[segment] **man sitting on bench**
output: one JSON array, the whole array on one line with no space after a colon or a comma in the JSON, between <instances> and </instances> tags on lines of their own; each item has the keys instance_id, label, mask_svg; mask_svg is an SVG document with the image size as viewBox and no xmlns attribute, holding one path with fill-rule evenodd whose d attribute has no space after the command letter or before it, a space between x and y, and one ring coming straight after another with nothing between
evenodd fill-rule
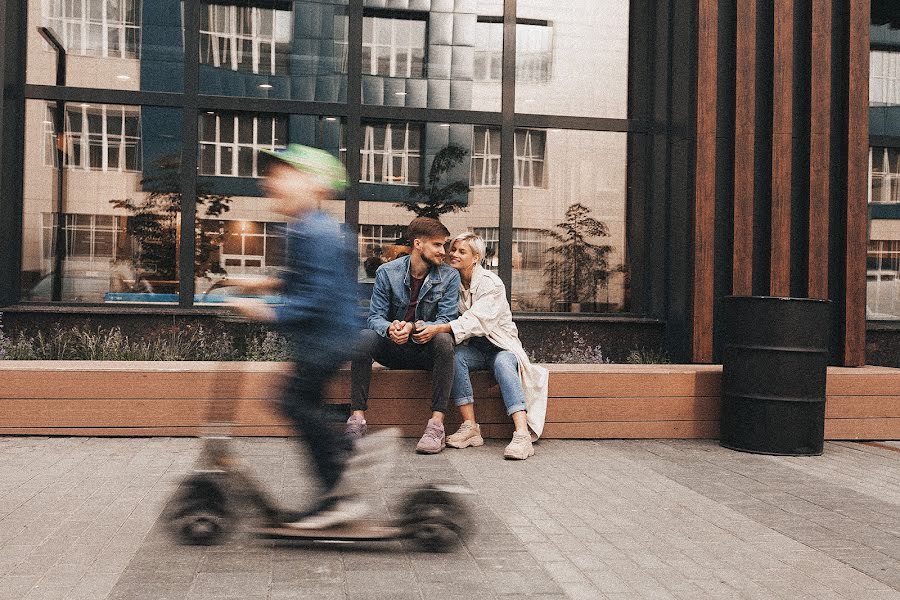
<instances>
[{"instance_id":1,"label":"man sitting on bench","mask_svg":"<svg viewBox=\"0 0 900 600\"><path fill-rule=\"evenodd\" d=\"M457 270L444 264L445 246L450 232L437 219L418 217L409 224L406 234L412 245L411 254L384 264L377 269L366 329L361 332L358 355L351 364L351 415L347 422L346 435L356 440L366 433L365 411L367 407L373 360L392 369L420 369L432 371L432 415L416 448L420 454L437 454L445 448L444 416L447 410L454 374L454 353L452 336L448 333L437 333L436 326L448 323L457 317L460 280ZM414 331L415 324L420 321L419 328Z\"/></svg>"}]
</instances>

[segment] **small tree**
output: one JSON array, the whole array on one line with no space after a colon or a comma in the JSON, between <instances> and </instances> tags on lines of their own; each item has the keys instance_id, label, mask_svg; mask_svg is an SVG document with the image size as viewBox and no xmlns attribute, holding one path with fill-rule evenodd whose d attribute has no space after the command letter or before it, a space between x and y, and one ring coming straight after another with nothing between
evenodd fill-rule
<instances>
[{"instance_id":1,"label":"small tree","mask_svg":"<svg viewBox=\"0 0 900 600\"><path fill-rule=\"evenodd\" d=\"M433 160L425 183L410 191L408 197L396 205L411 211L418 217L425 217L438 218L443 214L455 212L462 210L466 207L461 201L470 190L468 183L464 180L456 180L442 185L442 180L466 158L468 151L459 145L450 144L438 152Z\"/></svg>"},{"instance_id":2,"label":"small tree","mask_svg":"<svg viewBox=\"0 0 900 600\"><path fill-rule=\"evenodd\" d=\"M141 180L141 188L149 191L145 197L139 200L129 198L109 200L113 207L129 211L128 232L136 249L133 262L136 269L153 273L161 280L178 280L177 270L179 218L182 202L180 187L181 162L179 157L168 155L158 159L153 173ZM195 248L194 277L208 277L210 273L225 273L219 262L212 260L224 236L220 226L216 231L203 230L202 222L199 218L194 221ZM198 215L214 219L229 211L231 198L227 195L208 193L198 187L196 203Z\"/></svg>"},{"instance_id":3,"label":"small tree","mask_svg":"<svg viewBox=\"0 0 900 600\"><path fill-rule=\"evenodd\" d=\"M570 305L595 297L597 286L601 283L607 283L610 274L609 255L613 248L608 245L593 243L590 239L609 236L608 226L590 216L591 209L578 202L567 208L564 221L556 225L554 230L544 230L543 233L558 243L544 250L547 258L544 269L546 279L545 292L551 299L560 299Z\"/></svg>"}]
</instances>

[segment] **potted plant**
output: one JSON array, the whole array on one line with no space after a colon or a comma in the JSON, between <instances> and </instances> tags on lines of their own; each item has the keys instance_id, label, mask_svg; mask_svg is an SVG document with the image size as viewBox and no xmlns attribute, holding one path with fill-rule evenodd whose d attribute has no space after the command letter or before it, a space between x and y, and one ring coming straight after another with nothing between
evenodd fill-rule
<instances>
[{"instance_id":1,"label":"potted plant","mask_svg":"<svg viewBox=\"0 0 900 600\"><path fill-rule=\"evenodd\" d=\"M610 267L609 256L613 249L610 245L597 243L592 240L609 236L609 230L606 224L590 216L591 209L577 202L566 210L565 219L552 229L542 231L556 243L545 250L546 260L544 271L546 280L544 293L551 301L551 308L568 312L581 312L583 308L595 309L597 288L601 284L608 285L609 276L615 269Z\"/></svg>"}]
</instances>

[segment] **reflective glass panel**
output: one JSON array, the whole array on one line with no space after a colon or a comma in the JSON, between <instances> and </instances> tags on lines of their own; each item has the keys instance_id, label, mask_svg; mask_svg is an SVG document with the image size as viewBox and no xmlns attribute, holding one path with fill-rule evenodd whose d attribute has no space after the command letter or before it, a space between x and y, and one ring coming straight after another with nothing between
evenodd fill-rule
<instances>
[{"instance_id":1,"label":"reflective glass panel","mask_svg":"<svg viewBox=\"0 0 900 600\"><path fill-rule=\"evenodd\" d=\"M360 281L371 284L379 265L409 253L409 240L405 238L405 228L415 216L430 216L440 219L453 235L466 231L481 233L497 228L499 216L499 185L478 185L474 184L475 148L481 143L478 132L483 128L465 124L427 123L392 123L391 130L420 131L420 137L415 147L418 153L415 164L407 156L398 162L408 162L405 180L388 179L372 182L361 180L360 227L359 231ZM496 269L496 245L489 245L485 263ZM372 127L372 142L382 139L374 133L379 125L373 123L365 126ZM419 170L416 181L411 181L414 164ZM364 145L362 158L365 163L367 155ZM404 132L404 150L407 143Z\"/></svg>"},{"instance_id":2,"label":"reflective glass panel","mask_svg":"<svg viewBox=\"0 0 900 600\"><path fill-rule=\"evenodd\" d=\"M362 99L365 104L376 105L487 111L500 111L502 48L502 16L503 4L501 0L483 0L461 2L390 3L376 0L365 0L364 7L362 61Z\"/></svg>"},{"instance_id":3,"label":"reflective glass panel","mask_svg":"<svg viewBox=\"0 0 900 600\"><path fill-rule=\"evenodd\" d=\"M614 118L627 118L629 2L625 0L576 0L565 3L565 8L551 0L521 0L517 3L516 54L516 112L528 113Z\"/></svg>"},{"instance_id":4,"label":"reflective glass panel","mask_svg":"<svg viewBox=\"0 0 900 600\"><path fill-rule=\"evenodd\" d=\"M329 102L346 102L348 41L347 0L281 0L267 3L227 2L205 2L201 4L199 30L200 89L203 94Z\"/></svg>"},{"instance_id":5,"label":"reflective glass panel","mask_svg":"<svg viewBox=\"0 0 900 600\"><path fill-rule=\"evenodd\" d=\"M178 259L180 206L181 110L175 109L99 104L74 103L63 106L31 99L26 104L22 279L24 300L99 303L126 302L178 302Z\"/></svg>"},{"instance_id":6,"label":"reflective glass panel","mask_svg":"<svg viewBox=\"0 0 900 600\"><path fill-rule=\"evenodd\" d=\"M198 128L200 139L197 208L198 215L195 266L195 304L220 303L235 291L231 285L235 280L254 280L275 276L284 267L289 244L286 228L289 220L275 199L267 198L260 186L262 172L259 168L260 150L280 150L293 142L323 148L345 161L346 148L342 121L335 117L244 112L206 111L199 116ZM337 199L325 202L321 208L341 223L344 219L344 200ZM279 303L278 294L268 294L266 300Z\"/></svg>"},{"instance_id":7,"label":"reflective glass panel","mask_svg":"<svg viewBox=\"0 0 900 600\"><path fill-rule=\"evenodd\" d=\"M163 91L182 92L184 56L182 1L178 0L155 0L149 3L138 0L28 0L27 82L34 84L55 85L57 53L37 29L44 26L65 50L66 76L65 84L69 86L129 90Z\"/></svg>"},{"instance_id":8,"label":"reflective glass panel","mask_svg":"<svg viewBox=\"0 0 900 600\"><path fill-rule=\"evenodd\" d=\"M618 312L628 310L627 275L625 268L626 160L627 136L623 133L549 129L525 129L516 131L516 143L512 264L512 308L517 311L534 312Z\"/></svg>"}]
</instances>

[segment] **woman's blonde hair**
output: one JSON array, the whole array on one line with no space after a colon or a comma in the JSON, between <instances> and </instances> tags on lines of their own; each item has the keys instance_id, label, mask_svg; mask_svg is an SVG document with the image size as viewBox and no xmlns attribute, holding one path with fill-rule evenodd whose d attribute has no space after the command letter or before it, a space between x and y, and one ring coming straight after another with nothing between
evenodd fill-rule
<instances>
[{"instance_id":1,"label":"woman's blonde hair","mask_svg":"<svg viewBox=\"0 0 900 600\"><path fill-rule=\"evenodd\" d=\"M486 243L482 237L472 232L463 232L452 239L451 244L451 248L454 242L465 242L473 253L478 255L479 259L478 262L482 264L485 259L486 249Z\"/></svg>"}]
</instances>

